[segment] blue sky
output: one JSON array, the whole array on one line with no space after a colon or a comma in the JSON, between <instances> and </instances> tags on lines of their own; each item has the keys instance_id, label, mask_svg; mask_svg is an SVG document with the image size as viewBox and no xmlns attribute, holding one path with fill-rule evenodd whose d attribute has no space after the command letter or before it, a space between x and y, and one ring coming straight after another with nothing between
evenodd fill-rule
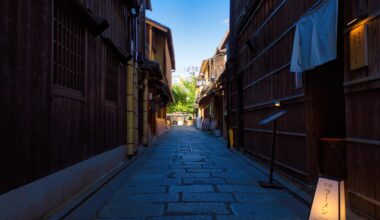
<instances>
[{"instance_id":1,"label":"blue sky","mask_svg":"<svg viewBox=\"0 0 380 220\"><path fill-rule=\"evenodd\" d=\"M184 71L182 70L189 66L199 66L202 60L213 56L215 51L228 29L229 7L229 0L151 0L153 9L152 13L148 10L147 15L148 17L171 28L173 37L176 62L176 75Z\"/></svg>"}]
</instances>

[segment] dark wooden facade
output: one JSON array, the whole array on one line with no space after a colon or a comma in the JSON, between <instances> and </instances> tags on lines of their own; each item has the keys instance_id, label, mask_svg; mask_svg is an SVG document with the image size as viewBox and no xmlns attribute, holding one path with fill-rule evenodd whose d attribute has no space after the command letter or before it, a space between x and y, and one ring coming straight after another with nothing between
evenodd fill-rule
<instances>
[{"instance_id":1,"label":"dark wooden facade","mask_svg":"<svg viewBox=\"0 0 380 220\"><path fill-rule=\"evenodd\" d=\"M229 32L227 32L222 41L218 47L213 57L206 59L202 61L200 71L197 77L198 83L203 82L197 86L196 103L198 106L198 116L202 118L202 120L206 119L209 121L209 125L201 128L203 129L209 129L219 135L219 131L224 138L226 133L226 128L224 115L226 112L224 96L224 90L223 86L224 82L224 77L226 74L226 68L227 48L227 44L229 37ZM203 122L202 122L202 124L208 124Z\"/></svg>"},{"instance_id":2,"label":"dark wooden facade","mask_svg":"<svg viewBox=\"0 0 380 220\"><path fill-rule=\"evenodd\" d=\"M379 46L380 38L380 1L374 0L363 1L359 0L351 0L349 4L345 4L344 22L347 24L355 19L359 19L356 23L346 27L344 35L345 48L344 77L344 84L346 108L347 134L346 142L347 150L348 197L351 206L360 211L375 219L380 219L380 60L379 62L380 54ZM350 71L350 31L362 25L368 25L368 67L358 69Z\"/></svg>"},{"instance_id":3,"label":"dark wooden facade","mask_svg":"<svg viewBox=\"0 0 380 220\"><path fill-rule=\"evenodd\" d=\"M231 2L231 32L236 33L230 37L228 58L229 90L231 105L229 115L234 133L235 145L250 153L260 160L267 161L270 152L271 140L271 125L261 127L258 121L277 111L273 106L274 101L281 101L281 109L289 109L289 113L278 121L278 140L276 164L277 170L296 180L309 184L314 184L318 174L325 174L347 178L347 195L350 207L370 218L379 219L380 195L379 151L380 131L379 56L378 43L380 35L379 28L380 2L373 0L364 1L354 0L347 2L340 1L339 5L337 59L302 74L301 79L289 71L295 26L301 17L321 1L316 0L290 1L286 0L280 1L273 0L263 1L240 0ZM368 25L368 66L355 70L350 70L350 31L361 25ZM348 25L352 21L356 22Z\"/></svg>"},{"instance_id":4,"label":"dark wooden facade","mask_svg":"<svg viewBox=\"0 0 380 220\"><path fill-rule=\"evenodd\" d=\"M0 174L3 178L0 182L0 194L15 188L126 143L126 69L124 64L130 49L128 23L130 19L127 1L121 0L104 1L100 0L69 1L49 0L6 0L0 2L0 41L1 45L0 60L0 127ZM106 20L110 27L97 37L92 26L82 20L92 14ZM80 10L82 5L86 10Z\"/></svg>"},{"instance_id":5,"label":"dark wooden facade","mask_svg":"<svg viewBox=\"0 0 380 220\"><path fill-rule=\"evenodd\" d=\"M291 58L295 26L299 19L319 1L313 0L305 1L245 1L238 1L230 6L236 19L230 19L237 34L232 46L235 51L232 55L235 59L233 66L231 98L232 104L231 114L232 118L232 125L235 135L235 144L263 160L267 160L269 156L272 133L271 125L263 126L259 125L259 121L277 111L272 104L276 101L282 102L281 108L290 110L288 114L279 120L278 124L279 144L277 150L277 165L279 169L297 179L310 183L314 182L317 176L319 139L324 136L335 136L344 135L344 117L338 115L343 112L327 113L328 109L332 108L343 110L343 102L335 102L336 97L342 96L342 80L338 74L330 74L336 70L334 62L312 71L304 73L303 80L296 82L296 75L289 70ZM333 125L331 118L342 118ZM248 47L247 41L253 42L252 48ZM247 13L242 15L242 8L246 8Z\"/></svg>"}]
</instances>

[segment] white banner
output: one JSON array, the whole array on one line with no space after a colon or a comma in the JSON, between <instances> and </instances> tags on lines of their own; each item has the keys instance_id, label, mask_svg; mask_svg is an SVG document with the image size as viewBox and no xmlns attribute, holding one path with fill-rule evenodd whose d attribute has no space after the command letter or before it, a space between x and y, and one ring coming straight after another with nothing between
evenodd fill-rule
<instances>
[{"instance_id":1,"label":"white banner","mask_svg":"<svg viewBox=\"0 0 380 220\"><path fill-rule=\"evenodd\" d=\"M293 72L302 72L309 70L333 60L335 60L337 56L337 32L338 10L338 0L324 0L313 10L308 14L301 18L296 27L293 48L290 71Z\"/></svg>"}]
</instances>

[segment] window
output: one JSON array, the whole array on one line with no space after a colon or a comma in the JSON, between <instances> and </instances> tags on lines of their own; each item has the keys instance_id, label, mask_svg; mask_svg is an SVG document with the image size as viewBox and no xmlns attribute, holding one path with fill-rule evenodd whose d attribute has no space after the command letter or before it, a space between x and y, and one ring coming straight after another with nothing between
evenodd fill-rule
<instances>
[{"instance_id":1,"label":"window","mask_svg":"<svg viewBox=\"0 0 380 220\"><path fill-rule=\"evenodd\" d=\"M73 15L68 8L62 5L61 1L56 1L54 12L54 63L53 84L67 88L84 92L84 80L85 42L85 27L79 22L78 18Z\"/></svg>"},{"instance_id":2,"label":"window","mask_svg":"<svg viewBox=\"0 0 380 220\"><path fill-rule=\"evenodd\" d=\"M303 87L303 72L297 72L294 74L295 80L295 89L299 89Z\"/></svg>"},{"instance_id":3,"label":"window","mask_svg":"<svg viewBox=\"0 0 380 220\"><path fill-rule=\"evenodd\" d=\"M119 62L115 54L108 49L107 48L106 61L107 62L106 69L106 91L105 95L107 100L111 101L116 103L118 98L118 70Z\"/></svg>"}]
</instances>

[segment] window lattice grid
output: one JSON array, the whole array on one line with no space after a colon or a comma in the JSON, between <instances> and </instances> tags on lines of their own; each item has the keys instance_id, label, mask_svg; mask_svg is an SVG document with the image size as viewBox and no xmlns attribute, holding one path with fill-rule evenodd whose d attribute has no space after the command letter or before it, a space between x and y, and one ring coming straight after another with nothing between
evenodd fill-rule
<instances>
[{"instance_id":1,"label":"window lattice grid","mask_svg":"<svg viewBox=\"0 0 380 220\"><path fill-rule=\"evenodd\" d=\"M106 61L107 65L106 74L106 99L113 102L117 102L118 94L118 69L119 63L117 58L108 48L107 52Z\"/></svg>"},{"instance_id":2,"label":"window lattice grid","mask_svg":"<svg viewBox=\"0 0 380 220\"><path fill-rule=\"evenodd\" d=\"M85 28L75 16L59 1L57 1L55 6L54 15L54 65L53 84L72 89L82 91L84 90L84 79L85 35Z\"/></svg>"}]
</instances>

